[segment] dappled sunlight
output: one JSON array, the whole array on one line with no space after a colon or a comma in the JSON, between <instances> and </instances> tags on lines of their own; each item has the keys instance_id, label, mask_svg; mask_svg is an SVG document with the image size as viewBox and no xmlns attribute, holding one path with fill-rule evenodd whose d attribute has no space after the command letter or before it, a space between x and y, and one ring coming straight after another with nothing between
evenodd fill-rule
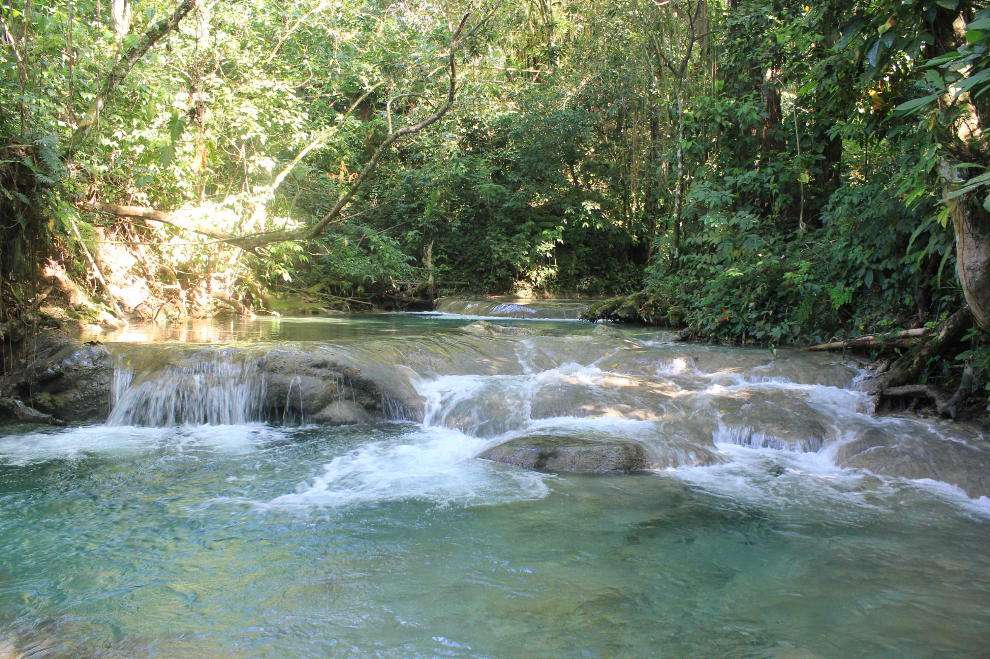
<instances>
[{"instance_id":1,"label":"dappled sunlight","mask_svg":"<svg viewBox=\"0 0 990 659\"><path fill-rule=\"evenodd\" d=\"M672 657L973 657L986 655L990 633L990 447L985 432L990 375L990 183L985 126L990 109L990 11L985 0L890 0L818 3L687 0L344 0L8 0L0 15L0 659L39 657Z\"/></svg>"}]
</instances>

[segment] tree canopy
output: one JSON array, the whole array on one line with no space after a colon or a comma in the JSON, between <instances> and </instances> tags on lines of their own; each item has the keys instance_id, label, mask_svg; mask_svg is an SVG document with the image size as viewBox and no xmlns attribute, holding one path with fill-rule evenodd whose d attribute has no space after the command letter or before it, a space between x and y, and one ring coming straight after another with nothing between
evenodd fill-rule
<instances>
[{"instance_id":1,"label":"tree canopy","mask_svg":"<svg viewBox=\"0 0 990 659\"><path fill-rule=\"evenodd\" d=\"M441 290L462 286L478 292L538 291L599 296L640 291L626 315L690 328L700 337L774 345L936 324L965 306L977 329L990 327L989 169L983 121L990 110L989 9L974 0L854 0L811 5L791 0L525 0L521 2L302 0L298 2L195 0L9 0L2 6L0 208L6 305L29 308L32 300L16 286L49 258L109 304L114 296L98 277L101 246L125 246L137 254L133 267L177 313L218 293L244 306L262 306L267 292L297 288L352 300L380 297L404 281L431 281ZM987 377L990 361L977 333L940 368L945 375L968 363Z\"/></svg>"}]
</instances>

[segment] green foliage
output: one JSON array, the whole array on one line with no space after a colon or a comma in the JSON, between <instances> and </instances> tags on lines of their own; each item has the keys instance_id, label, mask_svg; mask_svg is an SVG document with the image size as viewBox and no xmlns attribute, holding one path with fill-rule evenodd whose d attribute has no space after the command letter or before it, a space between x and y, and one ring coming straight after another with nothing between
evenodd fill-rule
<instances>
[{"instance_id":1,"label":"green foliage","mask_svg":"<svg viewBox=\"0 0 990 659\"><path fill-rule=\"evenodd\" d=\"M688 326L700 338L778 346L929 322L959 307L949 204L977 196L990 207L990 164L979 121L990 114L990 16L979 2L921 0L805 4L796 0L743 0L733 3L641 0L497 3L427 0L393 3L252 0L201 5L142 58L102 109L90 139L70 155L63 147L90 111L110 68L151 23L175 8L158 0L132 0L134 21L127 34L115 35L108 15L89 0L17 1L2 10L16 42L0 54L4 146L0 187L10 233L75 247L69 229L74 220L95 249L98 232L133 231L159 256L161 276L210 289L218 280L239 291L319 288L329 295L371 297L388 294L393 281L424 281L493 293L528 290L608 297L592 315ZM476 11L459 52L457 102L445 119L389 150L340 220L316 241L274 244L249 255L173 226L126 223L76 209L89 199L147 206L196 218L214 230L240 234L309 227L328 214L387 135L432 113L446 94L445 64L451 26L468 7Z\"/></svg>"}]
</instances>

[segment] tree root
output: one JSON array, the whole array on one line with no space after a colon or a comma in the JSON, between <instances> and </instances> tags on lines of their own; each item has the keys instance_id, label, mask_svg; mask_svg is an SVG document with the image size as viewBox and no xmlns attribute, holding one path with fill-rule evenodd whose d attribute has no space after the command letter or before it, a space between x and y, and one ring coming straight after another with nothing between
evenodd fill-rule
<instances>
[{"instance_id":1,"label":"tree root","mask_svg":"<svg viewBox=\"0 0 990 659\"><path fill-rule=\"evenodd\" d=\"M878 393L894 388L917 383L921 378L925 369L932 360L941 356L957 345L973 324L973 316L969 306L964 306L944 321L935 329L925 334L917 345L891 365L888 371L884 373L874 389Z\"/></svg>"},{"instance_id":2,"label":"tree root","mask_svg":"<svg viewBox=\"0 0 990 659\"><path fill-rule=\"evenodd\" d=\"M944 391L931 385L916 384L922 377L931 361L942 356L957 346L973 323L973 315L969 306L965 306L944 321L933 331L926 333L915 347L887 368L878 369L876 386L872 390L877 409L896 398L912 398L912 410L918 399L926 399L934 404L940 416L955 420L962 404L972 392L974 373L971 365L967 363L959 388L950 396Z\"/></svg>"},{"instance_id":3,"label":"tree root","mask_svg":"<svg viewBox=\"0 0 990 659\"><path fill-rule=\"evenodd\" d=\"M946 391L931 385L904 385L885 389L876 394L875 401L877 408L893 399L900 398L911 398L908 411L913 411L919 399L926 399L932 402L940 417L956 420L958 415L958 409L971 393L974 377L972 366L966 366L960 386L951 396L947 396Z\"/></svg>"}]
</instances>

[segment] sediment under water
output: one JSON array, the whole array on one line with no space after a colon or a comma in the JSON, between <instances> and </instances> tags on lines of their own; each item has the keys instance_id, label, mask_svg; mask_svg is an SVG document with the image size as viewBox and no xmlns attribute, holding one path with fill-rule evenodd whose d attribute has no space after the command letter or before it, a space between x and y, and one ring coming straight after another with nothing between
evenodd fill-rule
<instances>
[{"instance_id":1,"label":"sediment under water","mask_svg":"<svg viewBox=\"0 0 990 659\"><path fill-rule=\"evenodd\" d=\"M47 656L634 657L882 657L979 656L990 628L990 505L986 500L985 439L977 430L916 418L875 418L856 384L860 372L835 357L673 344L663 332L621 332L574 322L510 321L475 326L470 318L408 314L331 320L279 320L129 329L111 347L118 357L114 410L106 424L54 429L12 428L0 440L0 656L48 652ZM271 350L317 353L411 389L404 415L386 410L365 424L330 426L308 423L305 392L288 387L286 404L272 405L264 361ZM534 434L598 441L633 440L647 448L654 471L624 475L551 474L494 464L475 457L493 445ZM343 399L360 397L343 380L332 389Z\"/></svg>"}]
</instances>

